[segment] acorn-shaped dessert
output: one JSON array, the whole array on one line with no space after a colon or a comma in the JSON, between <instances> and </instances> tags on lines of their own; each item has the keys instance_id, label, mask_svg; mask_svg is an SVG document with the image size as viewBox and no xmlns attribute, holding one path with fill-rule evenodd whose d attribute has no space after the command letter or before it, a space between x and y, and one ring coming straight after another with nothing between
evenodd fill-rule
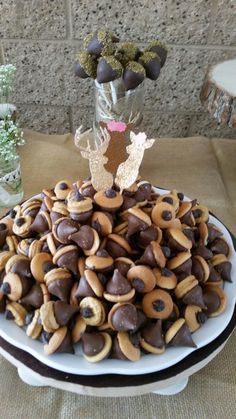
<instances>
[{"instance_id":1,"label":"acorn-shaped dessert","mask_svg":"<svg viewBox=\"0 0 236 419\"><path fill-rule=\"evenodd\" d=\"M140 51L138 47L132 42L124 42L116 44L116 49L114 55L117 60L125 67L130 61L136 61L140 55Z\"/></svg>"},{"instance_id":2,"label":"acorn-shaped dessert","mask_svg":"<svg viewBox=\"0 0 236 419\"><path fill-rule=\"evenodd\" d=\"M207 207L202 205L196 204L197 205L193 205L192 209L192 213L194 217L195 221L195 224L198 224L202 222L207 222L209 218L209 212Z\"/></svg>"},{"instance_id":3,"label":"acorn-shaped dessert","mask_svg":"<svg viewBox=\"0 0 236 419\"><path fill-rule=\"evenodd\" d=\"M77 188L73 190L72 190L67 197L67 208L70 214L71 219L79 222L80 223L86 223L89 219L91 217L93 208L92 199L89 197L87 197L80 193L80 192Z\"/></svg>"},{"instance_id":4,"label":"acorn-shaped dessert","mask_svg":"<svg viewBox=\"0 0 236 419\"><path fill-rule=\"evenodd\" d=\"M123 82L126 90L132 90L138 87L143 81L145 77L145 70L143 66L139 63L135 61L130 61L126 66L123 73Z\"/></svg>"},{"instance_id":5,"label":"acorn-shaped dessert","mask_svg":"<svg viewBox=\"0 0 236 419\"><path fill-rule=\"evenodd\" d=\"M32 276L30 268L30 261L26 256L22 255L15 255L8 259L8 260L5 266L5 269L6 273L12 272L17 274L21 277L29 278L29 280Z\"/></svg>"},{"instance_id":6,"label":"acorn-shaped dessert","mask_svg":"<svg viewBox=\"0 0 236 419\"><path fill-rule=\"evenodd\" d=\"M184 317L186 321L186 323L191 333L195 332L197 330L207 321L208 317L205 312L202 311L202 310L199 306L195 305L187 305L184 309Z\"/></svg>"},{"instance_id":7,"label":"acorn-shaped dessert","mask_svg":"<svg viewBox=\"0 0 236 419\"><path fill-rule=\"evenodd\" d=\"M112 278L107 281L105 291L103 294L104 298L109 301L112 302L126 302L131 301L135 294L135 289L133 288L132 287L130 282L127 278L122 275L118 269L115 269L113 273Z\"/></svg>"},{"instance_id":8,"label":"acorn-shaped dessert","mask_svg":"<svg viewBox=\"0 0 236 419\"><path fill-rule=\"evenodd\" d=\"M152 322L147 325L142 329L141 334L140 344L142 348L146 351L150 353L159 354L163 353L165 350L165 341L163 336L162 325L162 320L159 319L154 322Z\"/></svg>"},{"instance_id":9,"label":"acorn-shaped dessert","mask_svg":"<svg viewBox=\"0 0 236 419\"><path fill-rule=\"evenodd\" d=\"M115 269L118 269L120 273L124 276L127 276L127 274L130 268L134 266L134 262L130 259L125 257L119 257L115 259L114 265Z\"/></svg>"},{"instance_id":10,"label":"acorn-shaped dessert","mask_svg":"<svg viewBox=\"0 0 236 419\"><path fill-rule=\"evenodd\" d=\"M215 269L221 276L223 280L230 282L232 282L231 276L232 264L227 258L224 254L215 254L211 261L212 265Z\"/></svg>"},{"instance_id":11,"label":"acorn-shaped dessert","mask_svg":"<svg viewBox=\"0 0 236 419\"><path fill-rule=\"evenodd\" d=\"M86 258L85 263L87 269L93 270L97 272L103 272L101 273L110 272L113 268L114 260L104 248L103 250L101 250L97 251L96 255L93 255Z\"/></svg>"},{"instance_id":12,"label":"acorn-shaped dessert","mask_svg":"<svg viewBox=\"0 0 236 419\"><path fill-rule=\"evenodd\" d=\"M137 309L133 304L126 302L122 302L124 303L118 303L114 304L110 311L108 315L108 322L110 326L113 330L124 332L135 331L137 327L138 321L138 316Z\"/></svg>"},{"instance_id":13,"label":"acorn-shaped dessert","mask_svg":"<svg viewBox=\"0 0 236 419\"><path fill-rule=\"evenodd\" d=\"M68 217L63 217L57 220L56 220L54 224L53 223L52 231L53 235L57 241L63 244L70 244L71 242L70 236L75 233L79 230L79 225L77 221L75 221Z\"/></svg>"},{"instance_id":14,"label":"acorn-shaped dessert","mask_svg":"<svg viewBox=\"0 0 236 419\"><path fill-rule=\"evenodd\" d=\"M40 308L42 304L50 300L50 296L47 289L46 285L42 283L37 283L33 285L29 291L24 297L20 299L20 302L23 306L36 309Z\"/></svg>"},{"instance_id":15,"label":"acorn-shaped dessert","mask_svg":"<svg viewBox=\"0 0 236 419\"><path fill-rule=\"evenodd\" d=\"M159 243L161 242L162 238L162 230L158 227L153 224L151 226L144 230L139 232L138 236L137 238L139 247L144 248L145 248L149 245L151 241L155 241Z\"/></svg>"},{"instance_id":16,"label":"acorn-shaped dessert","mask_svg":"<svg viewBox=\"0 0 236 419\"><path fill-rule=\"evenodd\" d=\"M177 215L178 219L180 220L182 224L185 224L191 227L195 226L195 219L192 212L192 203L187 201L183 201L180 205Z\"/></svg>"},{"instance_id":17,"label":"acorn-shaped dessert","mask_svg":"<svg viewBox=\"0 0 236 419\"><path fill-rule=\"evenodd\" d=\"M1 286L1 291L6 295L9 300L13 301L17 301L19 300L27 294L30 289L32 285L32 280L29 278L21 276L15 273L10 272L4 276L3 282Z\"/></svg>"},{"instance_id":18,"label":"acorn-shaped dessert","mask_svg":"<svg viewBox=\"0 0 236 419\"><path fill-rule=\"evenodd\" d=\"M148 51L141 55L141 57L139 59L139 63L144 67L146 71L146 75L149 79L153 80L157 80L157 79L159 76L161 68L161 61L158 55L155 53L151 51Z\"/></svg>"},{"instance_id":19,"label":"acorn-shaped dessert","mask_svg":"<svg viewBox=\"0 0 236 419\"><path fill-rule=\"evenodd\" d=\"M40 282L44 282L44 279L45 275L48 271L49 270L53 268L54 266L52 262L52 257L49 253L43 252L39 253L37 253L32 259L30 265L30 267L32 274L36 281Z\"/></svg>"},{"instance_id":20,"label":"acorn-shaped dessert","mask_svg":"<svg viewBox=\"0 0 236 419\"><path fill-rule=\"evenodd\" d=\"M115 259L119 258L120 257L125 257L132 252L130 245L127 240L124 239L121 235L112 233L108 235L107 239L106 248L110 255Z\"/></svg>"},{"instance_id":21,"label":"acorn-shaped dessert","mask_svg":"<svg viewBox=\"0 0 236 419\"><path fill-rule=\"evenodd\" d=\"M151 242L147 247L141 257L136 263L141 264L147 265L151 267L157 267L164 268L166 263L166 259L164 255L163 251L161 247L158 242L152 241Z\"/></svg>"},{"instance_id":22,"label":"acorn-shaped dessert","mask_svg":"<svg viewBox=\"0 0 236 419\"><path fill-rule=\"evenodd\" d=\"M97 232L102 237L112 233L113 223L113 218L111 214L107 212L98 211L94 211L92 215L91 220L91 227L93 227Z\"/></svg>"},{"instance_id":23,"label":"acorn-shaped dessert","mask_svg":"<svg viewBox=\"0 0 236 419\"><path fill-rule=\"evenodd\" d=\"M34 224L33 218L28 215L24 216L20 216L20 217L14 219L14 223L12 228L14 234L23 238L29 237L31 229L31 226Z\"/></svg>"},{"instance_id":24,"label":"acorn-shaped dessert","mask_svg":"<svg viewBox=\"0 0 236 419\"><path fill-rule=\"evenodd\" d=\"M196 345L193 340L191 336L191 333L188 327L184 318L179 318L171 325L167 331L165 336L165 340L166 344L173 346L184 346L196 348Z\"/></svg>"},{"instance_id":25,"label":"acorn-shaped dessert","mask_svg":"<svg viewBox=\"0 0 236 419\"><path fill-rule=\"evenodd\" d=\"M178 283L175 289L175 296L185 304L194 305L198 306L201 308L205 308L205 302L204 304L203 294L201 286L199 286L198 280L192 275L190 275Z\"/></svg>"},{"instance_id":26,"label":"acorn-shaped dessert","mask_svg":"<svg viewBox=\"0 0 236 419\"><path fill-rule=\"evenodd\" d=\"M67 196L72 189L72 184L70 181L66 180L61 180L55 185L54 190L55 195L58 200L65 200Z\"/></svg>"},{"instance_id":27,"label":"acorn-shaped dessert","mask_svg":"<svg viewBox=\"0 0 236 419\"><path fill-rule=\"evenodd\" d=\"M223 289L219 287L216 286L206 285L203 290L203 298L206 309L205 312L209 317L215 317L221 314L225 309L227 301L227 297Z\"/></svg>"},{"instance_id":28,"label":"acorn-shaped dessert","mask_svg":"<svg viewBox=\"0 0 236 419\"><path fill-rule=\"evenodd\" d=\"M35 313L29 313L26 315L25 322L27 326L26 332L27 336L31 337L33 339L38 339L41 334L43 327L41 323L40 314L40 310L38 309L33 312Z\"/></svg>"},{"instance_id":29,"label":"acorn-shaped dessert","mask_svg":"<svg viewBox=\"0 0 236 419\"><path fill-rule=\"evenodd\" d=\"M142 305L143 311L148 318L157 319L165 319L169 317L173 310L173 301L169 293L163 290L159 289L156 289L144 295L142 302Z\"/></svg>"},{"instance_id":30,"label":"acorn-shaped dessert","mask_svg":"<svg viewBox=\"0 0 236 419\"><path fill-rule=\"evenodd\" d=\"M68 217L69 212L67 208L67 205L62 201L55 201L53 204L52 210L50 212L50 217L52 221L53 225L59 218Z\"/></svg>"},{"instance_id":31,"label":"acorn-shaped dessert","mask_svg":"<svg viewBox=\"0 0 236 419\"><path fill-rule=\"evenodd\" d=\"M147 229L152 224L151 219L146 213L139 208L135 207L128 209L128 229L127 233L129 237L130 236L136 233Z\"/></svg>"},{"instance_id":32,"label":"acorn-shaped dessert","mask_svg":"<svg viewBox=\"0 0 236 419\"><path fill-rule=\"evenodd\" d=\"M60 267L64 267L71 271L74 275L77 275L78 271L79 250L78 250L77 246L73 245L66 245L57 250L54 256L53 257L53 263L58 266Z\"/></svg>"},{"instance_id":33,"label":"acorn-shaped dessert","mask_svg":"<svg viewBox=\"0 0 236 419\"><path fill-rule=\"evenodd\" d=\"M51 333L58 329L60 326L64 326L68 324L68 323L75 314L79 312L79 307L68 304L66 302L57 300L58 301L49 301L43 304L40 308L40 316L43 326L44 330Z\"/></svg>"},{"instance_id":34,"label":"acorn-shaped dessert","mask_svg":"<svg viewBox=\"0 0 236 419\"><path fill-rule=\"evenodd\" d=\"M55 268L46 273L44 279L46 283L49 293L57 297L61 300L64 301L68 301L73 283L70 272L65 268Z\"/></svg>"},{"instance_id":35,"label":"acorn-shaped dessert","mask_svg":"<svg viewBox=\"0 0 236 419\"><path fill-rule=\"evenodd\" d=\"M151 216L153 223L162 229L173 227L173 223L175 219L175 211L173 205L170 204L166 202L157 202L152 211Z\"/></svg>"},{"instance_id":36,"label":"acorn-shaped dessert","mask_svg":"<svg viewBox=\"0 0 236 419\"><path fill-rule=\"evenodd\" d=\"M141 354L139 346L139 338L136 343L133 338L132 340L132 335L126 332L118 332L114 338L113 339L111 358L127 360L134 362L138 361L140 358Z\"/></svg>"},{"instance_id":37,"label":"acorn-shaped dessert","mask_svg":"<svg viewBox=\"0 0 236 419\"><path fill-rule=\"evenodd\" d=\"M108 357L111 350L112 344L112 340L109 334L104 332L94 332L90 333L83 333L81 340L82 342L82 347L83 355L88 362L99 362Z\"/></svg>"},{"instance_id":38,"label":"acorn-shaped dessert","mask_svg":"<svg viewBox=\"0 0 236 419\"><path fill-rule=\"evenodd\" d=\"M9 302L11 303L6 304L6 307L5 316L7 320L14 320L15 323L19 326L24 326L25 324L25 320L27 313L26 309L19 303L14 301Z\"/></svg>"},{"instance_id":39,"label":"acorn-shaped dessert","mask_svg":"<svg viewBox=\"0 0 236 419\"><path fill-rule=\"evenodd\" d=\"M94 200L97 205L103 210L113 213L117 211L121 206L123 202L123 196L119 193L117 192L113 189L109 189L105 191L100 191L95 194L94 196Z\"/></svg>"},{"instance_id":40,"label":"acorn-shaped dessert","mask_svg":"<svg viewBox=\"0 0 236 419\"><path fill-rule=\"evenodd\" d=\"M94 297L102 297L104 289L102 284L98 276L94 271L90 270L85 270L79 281L78 287L77 288L75 292L75 296L78 298L91 296Z\"/></svg>"},{"instance_id":41,"label":"acorn-shaped dessert","mask_svg":"<svg viewBox=\"0 0 236 419\"><path fill-rule=\"evenodd\" d=\"M74 353L73 345L72 341L71 334L66 326L62 326L56 330L50 338L48 343L44 346L44 352L48 355L52 354L53 353Z\"/></svg>"},{"instance_id":42,"label":"acorn-shaped dessert","mask_svg":"<svg viewBox=\"0 0 236 419\"><path fill-rule=\"evenodd\" d=\"M225 239L221 238L217 238L209 246L211 251L215 254L224 254L225 256L229 256L230 252L230 248L228 244Z\"/></svg>"},{"instance_id":43,"label":"acorn-shaped dessert","mask_svg":"<svg viewBox=\"0 0 236 419\"><path fill-rule=\"evenodd\" d=\"M86 256L95 255L100 245L100 240L97 231L91 227L87 225L84 225L80 227L79 231L78 231L70 236L70 240L71 240L77 244L77 246L81 248Z\"/></svg>"},{"instance_id":44,"label":"acorn-shaped dessert","mask_svg":"<svg viewBox=\"0 0 236 419\"><path fill-rule=\"evenodd\" d=\"M116 60L114 56L104 56L100 58L98 62L97 69L96 79L98 83L107 83L117 79L121 77L123 69L122 65L121 64L118 60Z\"/></svg>"},{"instance_id":45,"label":"acorn-shaped dessert","mask_svg":"<svg viewBox=\"0 0 236 419\"><path fill-rule=\"evenodd\" d=\"M187 251L191 250L192 246L192 241L188 239L184 233L180 230L175 228L168 228L165 233L165 236L167 240L168 246L169 246L171 250L182 251Z\"/></svg>"},{"instance_id":46,"label":"acorn-shaped dessert","mask_svg":"<svg viewBox=\"0 0 236 419\"><path fill-rule=\"evenodd\" d=\"M164 267L165 268L159 269L161 268L155 268L153 269L153 273L155 276L157 286L163 289L171 290L176 288L177 282L177 278L175 274L170 270Z\"/></svg>"},{"instance_id":47,"label":"acorn-shaped dessert","mask_svg":"<svg viewBox=\"0 0 236 419\"><path fill-rule=\"evenodd\" d=\"M44 234L46 232L50 231L52 227L52 222L48 212L44 211L39 211L36 217L32 223L29 228L31 232L35 232L40 234Z\"/></svg>"},{"instance_id":48,"label":"acorn-shaped dessert","mask_svg":"<svg viewBox=\"0 0 236 419\"><path fill-rule=\"evenodd\" d=\"M76 76L77 76L84 79L89 77L96 78L97 63L95 59L88 52L84 51L82 51L77 55L75 64L74 69Z\"/></svg>"},{"instance_id":49,"label":"acorn-shaped dessert","mask_svg":"<svg viewBox=\"0 0 236 419\"><path fill-rule=\"evenodd\" d=\"M165 63L167 56L168 50L165 44L162 42L158 40L155 40L148 44L149 45L145 48L145 52L147 51L151 51L157 54L160 59L161 65L161 67L163 67Z\"/></svg>"},{"instance_id":50,"label":"acorn-shaped dessert","mask_svg":"<svg viewBox=\"0 0 236 419\"><path fill-rule=\"evenodd\" d=\"M192 264L191 253L189 252L179 252L178 254L167 261L167 268L173 271L177 276L180 275L185 275L187 276L191 274Z\"/></svg>"},{"instance_id":51,"label":"acorn-shaped dessert","mask_svg":"<svg viewBox=\"0 0 236 419\"><path fill-rule=\"evenodd\" d=\"M200 283L203 283L207 281L209 277L210 271L209 265L203 257L199 255L197 255L192 257L192 274L197 278Z\"/></svg>"},{"instance_id":52,"label":"acorn-shaped dessert","mask_svg":"<svg viewBox=\"0 0 236 419\"><path fill-rule=\"evenodd\" d=\"M114 36L111 32L104 30L100 30L92 33L89 33L85 38L83 42L84 49L90 54L94 56L98 57L102 54L103 55L109 55L113 54L115 47L113 43L114 41Z\"/></svg>"},{"instance_id":53,"label":"acorn-shaped dessert","mask_svg":"<svg viewBox=\"0 0 236 419\"><path fill-rule=\"evenodd\" d=\"M86 297L81 300L79 305L80 313L81 316L85 322L87 324L91 326L100 326L105 322L106 314L105 309L103 304L99 299L92 297Z\"/></svg>"},{"instance_id":54,"label":"acorn-shaped dessert","mask_svg":"<svg viewBox=\"0 0 236 419\"><path fill-rule=\"evenodd\" d=\"M130 282L131 283L133 288L138 292L142 294L147 293L153 290L156 284L156 280L155 276L153 272L149 267L141 265L139 265L130 268L127 274L127 277Z\"/></svg>"}]
</instances>

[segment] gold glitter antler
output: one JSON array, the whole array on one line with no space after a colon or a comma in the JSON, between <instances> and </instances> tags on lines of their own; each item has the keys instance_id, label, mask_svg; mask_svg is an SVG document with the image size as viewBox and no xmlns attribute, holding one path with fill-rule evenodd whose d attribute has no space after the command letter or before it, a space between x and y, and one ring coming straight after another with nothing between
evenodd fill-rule
<instances>
[{"instance_id":1,"label":"gold glitter antler","mask_svg":"<svg viewBox=\"0 0 236 419\"><path fill-rule=\"evenodd\" d=\"M155 140L153 139L148 139L145 133L141 132L136 135L135 133L131 131L130 136L131 144L126 147L127 152L129 156L126 161L120 164L117 170L115 182L120 188L120 192L132 185L136 180L138 176L139 172L139 168L141 164L144 154L144 150L150 148L153 144Z\"/></svg>"},{"instance_id":2,"label":"gold glitter antler","mask_svg":"<svg viewBox=\"0 0 236 419\"><path fill-rule=\"evenodd\" d=\"M113 184L113 178L112 174L107 171L104 167L108 160L108 158L104 155L108 147L110 139L110 136L108 132L105 128L100 127L101 134L98 137L98 143L95 143L95 150L91 149L90 143L93 138L92 128L82 133L82 125L76 130L75 139L75 144L79 149L83 158L89 159L89 164L91 176L91 181L93 186L95 190L106 190L111 188ZM82 146L81 142L87 140L87 147Z\"/></svg>"}]
</instances>

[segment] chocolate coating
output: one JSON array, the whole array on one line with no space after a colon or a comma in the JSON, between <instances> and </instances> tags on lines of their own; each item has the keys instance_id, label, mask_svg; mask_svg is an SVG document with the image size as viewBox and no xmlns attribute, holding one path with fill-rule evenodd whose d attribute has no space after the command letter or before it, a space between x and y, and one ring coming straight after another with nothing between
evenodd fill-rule
<instances>
[{"instance_id":1,"label":"chocolate coating","mask_svg":"<svg viewBox=\"0 0 236 419\"><path fill-rule=\"evenodd\" d=\"M103 335L100 333L92 332L94 333L88 333L84 332L81 338L82 344L83 353L88 356L94 356L101 352L105 344L105 340Z\"/></svg>"},{"instance_id":2,"label":"chocolate coating","mask_svg":"<svg viewBox=\"0 0 236 419\"><path fill-rule=\"evenodd\" d=\"M159 320L159 319L154 323L152 323L148 325L143 329L141 333L146 342L155 347L160 348L164 346L165 344L163 337L162 328L162 320Z\"/></svg>"},{"instance_id":3,"label":"chocolate coating","mask_svg":"<svg viewBox=\"0 0 236 419\"><path fill-rule=\"evenodd\" d=\"M136 62L130 62L125 69L123 73L123 81L126 90L130 90L134 89L140 85L143 81L145 76L145 71L141 64L140 64Z\"/></svg>"},{"instance_id":4,"label":"chocolate coating","mask_svg":"<svg viewBox=\"0 0 236 419\"><path fill-rule=\"evenodd\" d=\"M149 79L153 80L157 80L157 79L159 76L161 68L161 62L159 58L155 53L151 52L145 52L139 59L139 61L145 69L146 71L146 75Z\"/></svg>"},{"instance_id":5,"label":"chocolate coating","mask_svg":"<svg viewBox=\"0 0 236 419\"><path fill-rule=\"evenodd\" d=\"M118 269L115 269L112 278L107 282L106 286L106 290L109 294L116 295L124 295L128 293L132 288L129 281L120 273Z\"/></svg>"},{"instance_id":6,"label":"chocolate coating","mask_svg":"<svg viewBox=\"0 0 236 419\"><path fill-rule=\"evenodd\" d=\"M138 320L137 311L134 305L128 303L121 306L116 309L112 316L112 324L115 330L120 331L132 331L136 329Z\"/></svg>"},{"instance_id":7,"label":"chocolate coating","mask_svg":"<svg viewBox=\"0 0 236 419\"><path fill-rule=\"evenodd\" d=\"M113 57L103 57L99 59L97 67L97 79L98 83L106 83L114 80L120 77L122 72L122 67L120 63Z\"/></svg>"}]
</instances>

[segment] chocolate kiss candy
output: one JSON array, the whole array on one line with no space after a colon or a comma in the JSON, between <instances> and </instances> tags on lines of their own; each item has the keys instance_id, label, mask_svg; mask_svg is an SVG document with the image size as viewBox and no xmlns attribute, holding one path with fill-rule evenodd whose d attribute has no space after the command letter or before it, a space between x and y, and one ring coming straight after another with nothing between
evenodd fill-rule
<instances>
[{"instance_id":1,"label":"chocolate kiss candy","mask_svg":"<svg viewBox=\"0 0 236 419\"><path fill-rule=\"evenodd\" d=\"M216 239L222 236L222 232L218 230L218 229L213 226L208 224L207 226L208 230L208 243L211 243Z\"/></svg>"},{"instance_id":2,"label":"chocolate kiss candy","mask_svg":"<svg viewBox=\"0 0 236 419\"><path fill-rule=\"evenodd\" d=\"M26 297L21 298L21 304L28 306L28 305L33 307L37 309L38 308L40 308L43 303L43 295L42 290L39 284L34 284L30 290L25 296Z\"/></svg>"},{"instance_id":3,"label":"chocolate kiss candy","mask_svg":"<svg viewBox=\"0 0 236 419\"><path fill-rule=\"evenodd\" d=\"M127 235L130 236L134 234L143 230L147 229L148 226L144 221L137 217L132 214L129 214L128 217L128 228Z\"/></svg>"},{"instance_id":4,"label":"chocolate kiss candy","mask_svg":"<svg viewBox=\"0 0 236 419\"><path fill-rule=\"evenodd\" d=\"M232 282L231 277L231 272L232 266L231 262L227 261L225 261L215 266L215 268L219 273L224 281Z\"/></svg>"},{"instance_id":5,"label":"chocolate kiss candy","mask_svg":"<svg viewBox=\"0 0 236 419\"><path fill-rule=\"evenodd\" d=\"M88 333L84 332L81 338L82 344L83 353L88 356L94 356L101 352L103 348L105 343L104 336L100 333L95 333L97 332L92 333Z\"/></svg>"},{"instance_id":6,"label":"chocolate kiss candy","mask_svg":"<svg viewBox=\"0 0 236 419\"><path fill-rule=\"evenodd\" d=\"M80 277L79 284L77 289L75 295L77 298L90 296L95 297L96 295L90 286L86 279L84 275Z\"/></svg>"},{"instance_id":7,"label":"chocolate kiss candy","mask_svg":"<svg viewBox=\"0 0 236 419\"><path fill-rule=\"evenodd\" d=\"M159 348L164 346L165 344L163 337L162 330L162 320L160 320L158 319L155 323L148 325L142 330L142 336L145 340L146 342L155 347Z\"/></svg>"},{"instance_id":8,"label":"chocolate kiss candy","mask_svg":"<svg viewBox=\"0 0 236 419\"><path fill-rule=\"evenodd\" d=\"M97 79L98 83L104 83L112 81L119 78L121 76L122 72L122 65L112 56L106 56L108 57L104 57L100 58L97 67Z\"/></svg>"},{"instance_id":9,"label":"chocolate kiss candy","mask_svg":"<svg viewBox=\"0 0 236 419\"><path fill-rule=\"evenodd\" d=\"M203 294L203 297L206 309L205 311L207 315L209 315L217 311L220 305L220 299L217 293L212 290L205 290Z\"/></svg>"},{"instance_id":10,"label":"chocolate kiss candy","mask_svg":"<svg viewBox=\"0 0 236 419\"><path fill-rule=\"evenodd\" d=\"M150 243L152 241L153 241L157 240L158 236L158 233L156 228L152 225L145 230L140 232L138 238L139 245L143 247L147 247Z\"/></svg>"},{"instance_id":11,"label":"chocolate kiss candy","mask_svg":"<svg viewBox=\"0 0 236 419\"><path fill-rule=\"evenodd\" d=\"M78 250L74 249L69 251L64 254L61 255L56 262L59 267L65 267L71 271L74 275L77 275L78 271L78 254L79 254Z\"/></svg>"},{"instance_id":12,"label":"chocolate kiss candy","mask_svg":"<svg viewBox=\"0 0 236 419\"><path fill-rule=\"evenodd\" d=\"M115 337L113 340L112 350L111 355L110 357L114 359L119 359L126 360L128 359L123 353L120 348L118 340L116 336Z\"/></svg>"},{"instance_id":13,"label":"chocolate kiss candy","mask_svg":"<svg viewBox=\"0 0 236 419\"><path fill-rule=\"evenodd\" d=\"M30 260L26 259L21 259L16 261L10 270L10 271L19 275L20 277L31 278L32 276L30 268Z\"/></svg>"},{"instance_id":14,"label":"chocolate kiss candy","mask_svg":"<svg viewBox=\"0 0 236 419\"><path fill-rule=\"evenodd\" d=\"M73 355L74 351L73 344L71 335L69 331L68 329L66 335L58 349L54 352L57 353L72 353Z\"/></svg>"},{"instance_id":15,"label":"chocolate kiss candy","mask_svg":"<svg viewBox=\"0 0 236 419\"><path fill-rule=\"evenodd\" d=\"M127 303L117 308L114 312L112 316L112 324L115 330L120 331L132 331L136 329L138 319L136 307L131 304Z\"/></svg>"},{"instance_id":16,"label":"chocolate kiss candy","mask_svg":"<svg viewBox=\"0 0 236 419\"><path fill-rule=\"evenodd\" d=\"M205 304L203 299L203 295L202 288L198 285L197 285L184 295L183 300L182 300L184 304L189 305L195 305L201 308L205 308Z\"/></svg>"},{"instance_id":17,"label":"chocolate kiss candy","mask_svg":"<svg viewBox=\"0 0 236 419\"><path fill-rule=\"evenodd\" d=\"M64 301L68 301L68 300L73 283L71 279L58 279L48 284L48 292L57 297L61 300Z\"/></svg>"},{"instance_id":18,"label":"chocolate kiss candy","mask_svg":"<svg viewBox=\"0 0 236 419\"><path fill-rule=\"evenodd\" d=\"M0 248L4 245L5 241L8 231L7 227L4 223L0 223Z\"/></svg>"},{"instance_id":19,"label":"chocolate kiss candy","mask_svg":"<svg viewBox=\"0 0 236 419\"><path fill-rule=\"evenodd\" d=\"M106 290L109 294L116 295L124 295L128 293L132 288L129 281L120 273L118 269L115 269L112 278L107 282L106 286Z\"/></svg>"},{"instance_id":20,"label":"chocolate kiss candy","mask_svg":"<svg viewBox=\"0 0 236 419\"><path fill-rule=\"evenodd\" d=\"M150 52L146 51L139 59L139 61L145 69L146 71L146 75L149 79L154 80L156 80L160 74L161 64L160 57L159 59L158 55L151 51Z\"/></svg>"},{"instance_id":21,"label":"chocolate kiss candy","mask_svg":"<svg viewBox=\"0 0 236 419\"><path fill-rule=\"evenodd\" d=\"M80 227L79 231L75 233L70 236L70 239L77 244L80 248L84 250L88 250L92 248L94 241L94 235L93 231L91 227L87 225L84 225Z\"/></svg>"},{"instance_id":22,"label":"chocolate kiss candy","mask_svg":"<svg viewBox=\"0 0 236 419\"><path fill-rule=\"evenodd\" d=\"M211 264L209 263L210 272L209 275L208 282L214 282L221 281L221 276Z\"/></svg>"},{"instance_id":23,"label":"chocolate kiss candy","mask_svg":"<svg viewBox=\"0 0 236 419\"><path fill-rule=\"evenodd\" d=\"M35 219L31 225L30 227L30 231L35 231L33 232L41 233L41 234L45 232L49 229L48 223L45 217L38 213Z\"/></svg>"},{"instance_id":24,"label":"chocolate kiss candy","mask_svg":"<svg viewBox=\"0 0 236 419\"><path fill-rule=\"evenodd\" d=\"M56 227L56 234L59 240L61 240L62 243L69 243L70 241L69 237L73 234L77 232L79 227L78 228L78 223L73 220L69 218L63 218L60 223L59 221Z\"/></svg>"},{"instance_id":25,"label":"chocolate kiss candy","mask_svg":"<svg viewBox=\"0 0 236 419\"><path fill-rule=\"evenodd\" d=\"M126 67L123 73L123 82L125 86L125 89L128 90L134 89L143 82L143 81L145 77L145 70L142 65L136 62L132 61L126 66Z\"/></svg>"},{"instance_id":26,"label":"chocolate kiss candy","mask_svg":"<svg viewBox=\"0 0 236 419\"><path fill-rule=\"evenodd\" d=\"M179 346L196 347L196 345L192 339L190 330L189 329L186 324L183 324L176 334L172 339L170 343L173 346Z\"/></svg>"},{"instance_id":27,"label":"chocolate kiss candy","mask_svg":"<svg viewBox=\"0 0 236 419\"><path fill-rule=\"evenodd\" d=\"M225 255L226 256L228 255L229 251L229 247L225 240L221 239L222 238L217 238L211 243L210 248L212 252L218 254L220 253Z\"/></svg>"},{"instance_id":28,"label":"chocolate kiss candy","mask_svg":"<svg viewBox=\"0 0 236 419\"><path fill-rule=\"evenodd\" d=\"M56 301L54 304L54 312L57 323L61 326L65 326L73 316L75 313L79 312L79 307L77 306L73 306L63 301Z\"/></svg>"},{"instance_id":29,"label":"chocolate kiss candy","mask_svg":"<svg viewBox=\"0 0 236 419\"><path fill-rule=\"evenodd\" d=\"M194 252L194 255L198 255L202 257L206 260L210 260L213 256L213 254L211 250L206 247L202 245L201 245L197 247Z\"/></svg>"},{"instance_id":30,"label":"chocolate kiss candy","mask_svg":"<svg viewBox=\"0 0 236 419\"><path fill-rule=\"evenodd\" d=\"M146 248L143 254L139 260L138 261L137 260L138 264L142 264L147 265L151 267L155 267L157 266L164 267L165 265L165 257L161 248L156 242L153 242L156 247L158 246L156 257L155 259L155 257L152 245L152 241Z\"/></svg>"},{"instance_id":31,"label":"chocolate kiss candy","mask_svg":"<svg viewBox=\"0 0 236 419\"><path fill-rule=\"evenodd\" d=\"M147 321L147 317L146 316L143 312L142 310L138 309L137 310L137 325L135 329L132 331L134 332L138 331L140 329L145 325Z\"/></svg>"}]
</instances>

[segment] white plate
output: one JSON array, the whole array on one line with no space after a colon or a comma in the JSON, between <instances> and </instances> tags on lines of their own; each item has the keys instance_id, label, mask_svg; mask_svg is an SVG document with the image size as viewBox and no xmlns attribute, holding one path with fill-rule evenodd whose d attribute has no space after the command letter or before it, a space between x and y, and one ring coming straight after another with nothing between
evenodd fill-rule
<instances>
[{"instance_id":1,"label":"white plate","mask_svg":"<svg viewBox=\"0 0 236 419\"><path fill-rule=\"evenodd\" d=\"M43 344L28 337L23 329L19 327L13 322L5 319L4 314L0 314L0 336L11 344L27 352L48 366L64 372L81 375L121 374L126 375L136 375L149 373L162 370L175 364L197 349L193 348L168 348L162 355L143 355L139 361L134 363L128 361L107 359L95 364L91 364L84 359L81 352L80 344L75 345L75 354L55 354L48 356L44 355ZM226 309L219 317L208 319L206 323L197 331L193 334L193 338L198 348L205 346L221 334L231 319L236 301L236 254L230 234L224 226L214 216L209 216L209 222L214 223L223 233L225 239L230 245L232 249L232 254L230 258L232 265L232 283L225 282L224 286L224 290L228 298ZM163 194L167 192L166 190L155 188L159 194Z\"/></svg>"}]
</instances>

